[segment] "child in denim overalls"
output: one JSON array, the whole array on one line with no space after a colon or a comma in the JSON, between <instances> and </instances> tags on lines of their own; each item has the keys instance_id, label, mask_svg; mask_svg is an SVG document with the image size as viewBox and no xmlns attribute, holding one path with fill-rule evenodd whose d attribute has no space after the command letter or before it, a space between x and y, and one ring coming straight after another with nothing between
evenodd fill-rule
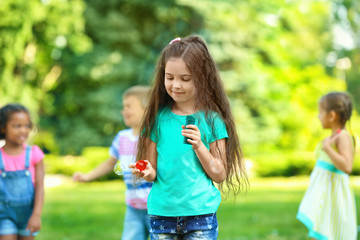
<instances>
[{"instance_id":1,"label":"child in denim overalls","mask_svg":"<svg viewBox=\"0 0 360 240\"><path fill-rule=\"evenodd\" d=\"M32 126L28 110L23 106L16 104L9 104L0 109L0 140L5 139L5 144L0 150L0 239L13 239L30 240L34 239L41 227L41 214L43 203L43 197L44 193L43 182L44 174L43 161L44 153L36 146L32 147L25 144Z\"/></svg>"},{"instance_id":2,"label":"child in denim overalls","mask_svg":"<svg viewBox=\"0 0 360 240\"><path fill-rule=\"evenodd\" d=\"M247 185L247 179L244 170L244 164L239 142L229 103L225 93L219 73L204 41L199 36L191 36L184 39L174 39L163 51L159 59L156 71L155 84L141 127L143 131L139 138L137 160L143 159L148 163L145 170L139 171L134 164L130 164L133 174L146 180L154 182L148 198L148 212L150 216L150 235L152 240L161 239L182 239L213 240L218 238L218 224L216 216L216 212L221 201L220 191L216 188L214 182L218 183L220 190L227 189L237 194ZM190 123L190 119L195 120Z\"/></svg>"}]
</instances>

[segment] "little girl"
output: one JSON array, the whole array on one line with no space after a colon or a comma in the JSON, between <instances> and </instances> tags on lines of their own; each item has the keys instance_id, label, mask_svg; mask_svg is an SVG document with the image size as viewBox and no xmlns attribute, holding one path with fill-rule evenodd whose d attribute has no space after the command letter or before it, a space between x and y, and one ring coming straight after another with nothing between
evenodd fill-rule
<instances>
[{"instance_id":1,"label":"little girl","mask_svg":"<svg viewBox=\"0 0 360 240\"><path fill-rule=\"evenodd\" d=\"M355 143L352 136L348 133L345 127L346 122L350 120L352 109L352 103L350 98L346 93L338 92L332 92L320 98L319 105L319 113L318 117L324 129L330 129L332 134L319 143L315 152L317 161L310 178L310 185L300 205L297 217L309 230L309 237L314 239L339 240L355 240L357 235L356 213L355 204L353 193L349 186L349 175L352 171Z\"/></svg>"},{"instance_id":2,"label":"little girl","mask_svg":"<svg viewBox=\"0 0 360 240\"><path fill-rule=\"evenodd\" d=\"M44 190L43 184L44 174L43 160L44 156L43 152L36 146L30 146L25 144L32 126L28 110L23 106L16 104L9 104L0 109L0 140L5 140L5 144L0 150L0 240L32 240L39 230L41 226L41 213L43 204Z\"/></svg>"},{"instance_id":3,"label":"little girl","mask_svg":"<svg viewBox=\"0 0 360 240\"><path fill-rule=\"evenodd\" d=\"M213 182L218 183L221 191L225 180L225 188L237 194L247 185L247 180L244 170L244 165L240 146L228 100L225 93L216 65L209 52L203 40L197 36L191 36L184 39L177 38L171 41L169 45L164 48L159 59L156 71L155 83L142 125L143 132L139 139L137 160L146 159L147 165L145 170L141 171L135 168L136 164L130 164L129 167L133 168L132 173L154 183L148 198L148 212L150 216L150 233L151 239L204 239L208 240L217 239L218 227L216 212L221 200L220 191L215 187ZM186 119L190 116L195 117L195 123L186 125Z\"/></svg>"}]
</instances>

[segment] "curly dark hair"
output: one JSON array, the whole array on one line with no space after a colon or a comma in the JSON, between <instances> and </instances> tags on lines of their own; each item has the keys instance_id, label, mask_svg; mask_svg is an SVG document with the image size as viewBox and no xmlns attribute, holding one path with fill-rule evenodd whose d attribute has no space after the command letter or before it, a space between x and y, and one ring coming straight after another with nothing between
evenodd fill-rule
<instances>
[{"instance_id":1,"label":"curly dark hair","mask_svg":"<svg viewBox=\"0 0 360 240\"><path fill-rule=\"evenodd\" d=\"M6 105L0 109L0 140L5 139L5 131L6 125L8 121L13 113L22 112L24 112L30 115L29 111L23 106L19 104L8 104ZM32 123L30 119L31 128L32 127Z\"/></svg>"}]
</instances>

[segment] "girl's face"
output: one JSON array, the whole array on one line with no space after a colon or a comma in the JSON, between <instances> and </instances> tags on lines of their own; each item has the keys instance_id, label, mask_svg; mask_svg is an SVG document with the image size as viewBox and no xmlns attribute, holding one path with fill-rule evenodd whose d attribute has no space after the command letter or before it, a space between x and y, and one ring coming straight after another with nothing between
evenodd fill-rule
<instances>
[{"instance_id":1,"label":"girl's face","mask_svg":"<svg viewBox=\"0 0 360 240\"><path fill-rule=\"evenodd\" d=\"M143 117L145 108L143 107L139 98L135 96L131 95L128 96L123 98L123 107L122 114L124 118L125 125L132 128L136 128L140 127L142 118Z\"/></svg>"},{"instance_id":2,"label":"girl's face","mask_svg":"<svg viewBox=\"0 0 360 240\"><path fill-rule=\"evenodd\" d=\"M322 125L322 126L324 129L332 127L331 126L331 118L330 113L327 112L321 105L320 103L319 106L319 112L318 117Z\"/></svg>"},{"instance_id":3,"label":"girl's face","mask_svg":"<svg viewBox=\"0 0 360 240\"><path fill-rule=\"evenodd\" d=\"M193 77L189 70L188 70L186 65L184 61L180 58L170 58L167 62L165 68L165 87L167 92L172 98L176 103L181 103L194 104L196 95L196 91L194 82Z\"/></svg>"},{"instance_id":4,"label":"girl's face","mask_svg":"<svg viewBox=\"0 0 360 240\"><path fill-rule=\"evenodd\" d=\"M27 139L29 135L31 128L31 122L28 113L24 112L16 112L11 114L9 119L6 124L5 131L5 139L7 143L11 143L16 145L20 145L26 142Z\"/></svg>"}]
</instances>

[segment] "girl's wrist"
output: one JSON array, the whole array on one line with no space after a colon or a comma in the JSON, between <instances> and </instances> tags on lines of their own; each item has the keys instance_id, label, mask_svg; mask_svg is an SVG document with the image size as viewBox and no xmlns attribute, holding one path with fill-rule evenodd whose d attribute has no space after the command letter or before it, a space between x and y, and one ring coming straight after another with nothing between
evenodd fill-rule
<instances>
[{"instance_id":1,"label":"girl's wrist","mask_svg":"<svg viewBox=\"0 0 360 240\"><path fill-rule=\"evenodd\" d=\"M197 145L192 145L192 146L194 150L198 150L200 148L201 144L203 144L201 140Z\"/></svg>"},{"instance_id":2,"label":"girl's wrist","mask_svg":"<svg viewBox=\"0 0 360 240\"><path fill-rule=\"evenodd\" d=\"M153 182L155 180L156 176L156 171L153 169L151 173L145 178L143 179L149 182Z\"/></svg>"},{"instance_id":3,"label":"girl's wrist","mask_svg":"<svg viewBox=\"0 0 360 240\"><path fill-rule=\"evenodd\" d=\"M37 217L41 217L41 213L33 213L32 216Z\"/></svg>"}]
</instances>

